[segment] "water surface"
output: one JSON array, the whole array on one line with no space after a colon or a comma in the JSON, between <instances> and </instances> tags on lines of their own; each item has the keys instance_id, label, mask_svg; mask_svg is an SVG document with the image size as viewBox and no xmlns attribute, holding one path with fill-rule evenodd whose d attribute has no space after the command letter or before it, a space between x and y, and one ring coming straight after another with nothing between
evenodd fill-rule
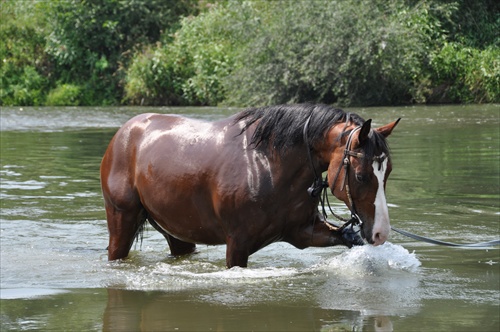
<instances>
[{"instance_id":1,"label":"water surface","mask_svg":"<svg viewBox=\"0 0 500 332\"><path fill-rule=\"evenodd\" d=\"M248 269L225 269L225 246L198 246L199 253L183 259L170 259L164 238L151 227L145 232L143 242L134 247L129 260L107 263L107 233L104 210L99 185L99 163L109 141L120 125L133 115L144 112L178 113L209 120L233 114L237 109L200 108L2 108L1 113L1 163L0 168L1 234L1 330L167 330L190 331L201 330L248 331L393 331L429 330L452 331L498 331L500 323L499 248L483 249L446 248L415 241L392 232L390 242L380 247L363 246L349 250L341 247L298 250L285 243L273 244L250 257ZM403 118L389 139L395 165L386 189L392 224L408 231L450 242L477 242L498 239L500 232L500 152L500 107L496 105L351 109L378 125ZM335 202L335 212L347 214L345 207Z\"/></svg>"}]
</instances>

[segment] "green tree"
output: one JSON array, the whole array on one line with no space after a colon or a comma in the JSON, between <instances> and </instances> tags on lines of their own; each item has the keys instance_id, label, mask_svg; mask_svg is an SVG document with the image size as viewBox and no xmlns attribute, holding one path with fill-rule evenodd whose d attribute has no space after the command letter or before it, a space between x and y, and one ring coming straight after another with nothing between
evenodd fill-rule
<instances>
[{"instance_id":1,"label":"green tree","mask_svg":"<svg viewBox=\"0 0 500 332\"><path fill-rule=\"evenodd\" d=\"M403 1L384 1L360 0L356 1L274 1L267 4L267 14L260 16L260 30L256 38L245 45L237 55L235 68L226 80L227 102L234 104L268 104L288 102L320 101L330 103L335 102L344 105L386 105L412 102L414 98L415 80L422 68L433 40L441 37L443 33L433 16L434 11L446 16L451 9L448 5L438 7L425 3L410 7Z\"/></svg>"},{"instance_id":2,"label":"green tree","mask_svg":"<svg viewBox=\"0 0 500 332\"><path fill-rule=\"evenodd\" d=\"M179 58L175 56L164 47L149 47L140 52L136 53L127 71L125 89L125 101L130 104L141 105L182 105L188 103L183 97L182 87L183 81L183 76L182 71L185 71L186 64L181 62Z\"/></svg>"},{"instance_id":3,"label":"green tree","mask_svg":"<svg viewBox=\"0 0 500 332\"><path fill-rule=\"evenodd\" d=\"M148 44L157 42L163 34L167 34L174 30L180 16L196 13L196 4L195 0L169 1L154 0L148 1L126 0L121 1L115 0L73 0L71 1L61 1L45 4L50 12L54 14L50 25L54 27L48 38L47 52L54 57L56 66L55 74L60 84L67 83L79 86L82 91L82 104L116 104L120 102L123 92L123 86L124 68L128 66L131 55L137 50Z\"/></svg>"},{"instance_id":4,"label":"green tree","mask_svg":"<svg viewBox=\"0 0 500 332\"><path fill-rule=\"evenodd\" d=\"M461 43L466 47L476 48L482 50L491 46L500 47L500 2L496 0L482 0L478 1L460 0L452 0L457 9L452 14L450 18L441 20L444 28L449 32L449 36L448 41ZM434 0L439 3L449 3L451 0Z\"/></svg>"},{"instance_id":5,"label":"green tree","mask_svg":"<svg viewBox=\"0 0 500 332\"><path fill-rule=\"evenodd\" d=\"M0 105L42 105L49 86L48 76L51 69L50 59L44 51L46 28L46 23L43 16L37 11L36 3L32 1L24 1L21 7L18 2L13 0L2 0L0 10Z\"/></svg>"},{"instance_id":6,"label":"green tree","mask_svg":"<svg viewBox=\"0 0 500 332\"><path fill-rule=\"evenodd\" d=\"M403 0L387 2L382 0L334 1L238 1L222 2L196 17L185 18L171 43L150 48L136 56L127 74L126 95L129 101L136 103L155 104L164 101L171 104L213 105L223 103L241 106L312 101L350 105L383 105L425 101L424 93L419 92L419 85L423 78L422 72L429 68L429 55L434 46L445 41L445 32L440 23L440 18L449 18L454 7L450 5L436 5L424 2L410 7Z\"/></svg>"},{"instance_id":7,"label":"green tree","mask_svg":"<svg viewBox=\"0 0 500 332\"><path fill-rule=\"evenodd\" d=\"M254 29L252 9L249 3L232 2L224 4L212 5L210 11L201 13L198 17L186 17L181 22L181 27L174 35L171 43L150 47L141 52L136 54L127 72L126 97L128 101L135 104L154 105L160 104L175 105L215 105L223 101L226 95L223 80L232 71L236 50L248 40Z\"/></svg>"},{"instance_id":8,"label":"green tree","mask_svg":"<svg viewBox=\"0 0 500 332\"><path fill-rule=\"evenodd\" d=\"M493 0L472 1L462 0L455 0L454 4L455 8L447 19L440 17L439 22L448 33L446 40L440 43L435 43L429 55L429 62L420 75L420 92L425 102L465 103L472 102L480 103L485 102L500 102L500 33L500 2ZM448 0L436 0L437 3L448 3Z\"/></svg>"},{"instance_id":9,"label":"green tree","mask_svg":"<svg viewBox=\"0 0 500 332\"><path fill-rule=\"evenodd\" d=\"M277 0L273 1L244 0L221 1L181 0L177 1L105 0L28 1L2 0L0 27L0 105L103 105L125 103L152 105L214 105L222 103L241 106L311 101L352 105L380 105L433 102L499 102L500 3L493 0L474 1L460 0L356 0L334 1L326 0L304 1Z\"/></svg>"},{"instance_id":10,"label":"green tree","mask_svg":"<svg viewBox=\"0 0 500 332\"><path fill-rule=\"evenodd\" d=\"M500 102L500 49L496 47L492 46L482 50L457 43L447 43L438 51L432 54L431 59L431 64L434 88L427 100L438 102L464 103L477 102L475 103L492 102Z\"/></svg>"}]
</instances>

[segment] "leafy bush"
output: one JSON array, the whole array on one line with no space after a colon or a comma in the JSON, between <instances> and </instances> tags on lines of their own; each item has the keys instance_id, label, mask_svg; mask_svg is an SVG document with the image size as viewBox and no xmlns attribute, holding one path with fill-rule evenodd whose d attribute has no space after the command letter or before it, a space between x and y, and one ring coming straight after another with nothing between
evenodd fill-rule
<instances>
[{"instance_id":1,"label":"leafy bush","mask_svg":"<svg viewBox=\"0 0 500 332\"><path fill-rule=\"evenodd\" d=\"M500 2L497 0L483 0L479 1L461 0L454 0L457 9L453 11L452 16L446 19L441 19L440 21L444 29L450 32L447 41L457 43L468 47L480 49L485 49L491 46L500 47L500 19L499 15L500 11ZM446 0L433 0L438 3L442 2L446 3L450 1Z\"/></svg>"},{"instance_id":2,"label":"leafy bush","mask_svg":"<svg viewBox=\"0 0 500 332\"><path fill-rule=\"evenodd\" d=\"M230 2L214 6L211 10L196 17L183 19L181 29L175 34L173 42L138 56L127 73L127 96L130 101L146 101L157 96L169 95L168 101L177 100L171 95L177 95L185 103L203 105L214 105L222 102L237 105L248 105L311 101L334 102L345 104L395 104L412 100L414 78L421 69L422 59L427 55L427 46L433 34L441 34L429 13L432 8L424 5L407 10L402 1L394 2L364 0L339 2L325 1L314 1ZM160 77L162 84L153 82ZM141 64L149 69L140 70ZM175 70L179 66L184 70Z\"/></svg>"},{"instance_id":3,"label":"leafy bush","mask_svg":"<svg viewBox=\"0 0 500 332\"><path fill-rule=\"evenodd\" d=\"M429 96L429 101L438 102L474 102L478 103L487 102L500 102L500 49L494 47L490 47L484 50L479 50L475 48L466 47L456 43L446 43L442 49L435 53L432 57L431 66L434 74L433 81L438 87L433 91L433 95Z\"/></svg>"},{"instance_id":4,"label":"leafy bush","mask_svg":"<svg viewBox=\"0 0 500 332\"><path fill-rule=\"evenodd\" d=\"M433 17L433 12L442 12L445 16L452 6L432 6L425 3L412 7L406 6L405 1L361 0L357 1L273 1L268 4L267 16L260 16L261 25L258 37L248 43L237 55L237 66L226 82L228 102L232 104L269 104L291 102L318 101L348 105L367 105L398 104L413 101L414 81L425 62L430 42L443 34Z\"/></svg>"},{"instance_id":5,"label":"leafy bush","mask_svg":"<svg viewBox=\"0 0 500 332\"><path fill-rule=\"evenodd\" d=\"M127 71L125 90L125 99L128 103L140 105L178 105L185 104L185 100L182 97L182 86L181 75L178 71L183 66L176 66L173 55L171 56L166 48L157 48L155 49L146 49L144 52L136 54Z\"/></svg>"},{"instance_id":6,"label":"leafy bush","mask_svg":"<svg viewBox=\"0 0 500 332\"><path fill-rule=\"evenodd\" d=\"M46 85L46 79L41 75L37 71L33 66L26 66L23 68L16 68L9 63L5 63L0 70L0 75L2 76L0 86L0 105L9 106L15 105L32 106L38 106L43 104L44 100L44 92Z\"/></svg>"},{"instance_id":7,"label":"leafy bush","mask_svg":"<svg viewBox=\"0 0 500 332\"><path fill-rule=\"evenodd\" d=\"M120 102L121 88L120 82L123 76L121 66L127 64L130 53L135 47L159 40L161 31L168 27L176 21L177 15L186 13L191 1L162 2L158 0L139 2L131 0L117 2L113 0L97 1L83 1L74 0L53 2L47 5L53 14L53 23L54 29L50 36L47 51L55 58L57 74L60 81L85 86L91 83L89 88L95 90L85 92L93 97L85 98L86 104L111 104Z\"/></svg>"},{"instance_id":8,"label":"leafy bush","mask_svg":"<svg viewBox=\"0 0 500 332\"><path fill-rule=\"evenodd\" d=\"M215 105L224 100L225 96L223 80L231 71L234 65L234 53L238 46L246 42L248 38L243 38L242 33L249 34L252 26L251 15L252 8L249 3L232 2L226 6L222 5L213 5L210 11L202 13L198 16L184 18L181 22L181 27L173 36L172 42L166 45L158 45L135 56L130 67L127 72L126 100L133 103L139 103L148 105L162 103L177 105L181 104L200 105Z\"/></svg>"},{"instance_id":9,"label":"leafy bush","mask_svg":"<svg viewBox=\"0 0 500 332\"><path fill-rule=\"evenodd\" d=\"M44 101L49 82L46 76L50 61L44 51L45 40L44 21L38 16L33 4L28 3L20 7L17 2L3 0L0 9L0 105L41 105Z\"/></svg>"},{"instance_id":10,"label":"leafy bush","mask_svg":"<svg viewBox=\"0 0 500 332\"><path fill-rule=\"evenodd\" d=\"M77 86L70 84L63 84L56 87L55 89L51 90L47 97L46 104L48 106L79 106L81 103L81 88Z\"/></svg>"},{"instance_id":11,"label":"leafy bush","mask_svg":"<svg viewBox=\"0 0 500 332\"><path fill-rule=\"evenodd\" d=\"M214 105L222 103L240 106L310 101L351 105L383 105L416 102L499 102L499 36L498 1L439 0L421 1L416 0L274 1L181 0L177 1L102 0L30 1L2 0L0 30L0 105L40 105L45 102L54 104L105 105L124 103L151 105ZM200 10L201 5L210 9L196 16Z\"/></svg>"}]
</instances>

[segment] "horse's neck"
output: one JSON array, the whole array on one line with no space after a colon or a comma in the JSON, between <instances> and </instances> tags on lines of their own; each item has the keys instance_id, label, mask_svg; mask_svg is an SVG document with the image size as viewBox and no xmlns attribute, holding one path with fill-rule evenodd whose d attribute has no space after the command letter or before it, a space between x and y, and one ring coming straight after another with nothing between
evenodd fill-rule
<instances>
[{"instance_id":1,"label":"horse's neck","mask_svg":"<svg viewBox=\"0 0 500 332\"><path fill-rule=\"evenodd\" d=\"M308 158L307 149L304 145L301 145L290 149L285 155L279 157L280 159L278 163L281 170L281 180L298 187L304 187L307 189L317 177L321 177L323 172L327 170L327 165L319 162L319 160L312 150L311 155L311 160Z\"/></svg>"}]
</instances>

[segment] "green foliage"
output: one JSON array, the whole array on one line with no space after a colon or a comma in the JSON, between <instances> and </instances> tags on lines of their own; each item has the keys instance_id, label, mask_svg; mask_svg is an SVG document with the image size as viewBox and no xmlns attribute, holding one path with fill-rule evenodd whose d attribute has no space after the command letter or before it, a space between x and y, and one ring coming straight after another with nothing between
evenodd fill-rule
<instances>
[{"instance_id":1,"label":"green foliage","mask_svg":"<svg viewBox=\"0 0 500 332\"><path fill-rule=\"evenodd\" d=\"M373 105L406 103L413 101L414 79L421 70L431 41L442 36L442 32L431 15L433 11L450 11L449 7L433 7L425 3L412 7L405 6L403 1L383 1L361 0L357 1L275 1L268 3L267 14L259 17L261 25L258 37L248 43L238 54L235 69L226 82L228 102L232 104L267 104L312 101L334 102L346 105Z\"/></svg>"},{"instance_id":2,"label":"green foliage","mask_svg":"<svg viewBox=\"0 0 500 332\"><path fill-rule=\"evenodd\" d=\"M0 73L2 77L1 90L2 104L37 105L43 103L50 89L55 87L50 96L49 101L55 96L66 95L70 86L79 86L78 103L85 105L106 105L118 103L122 100L124 72L132 55L137 51L176 30L180 17L184 15L197 14L197 0L162 1L112 0L25 1L2 0L0 34L2 41L0 48L1 64ZM35 70L38 76L31 70L25 69L26 65ZM72 97L67 100L71 103L75 102ZM60 85L69 84L65 88ZM62 100L57 97L58 103Z\"/></svg>"},{"instance_id":3,"label":"green foliage","mask_svg":"<svg viewBox=\"0 0 500 332\"><path fill-rule=\"evenodd\" d=\"M224 38L225 30L231 23L226 20L227 12L220 10L214 10L209 13L201 14L198 18L194 19L188 18L183 20L182 27L175 36L175 41L171 48L176 56L178 61L181 60L188 62L185 68L182 86L183 96L189 104L213 105L223 100L224 96L224 91L220 80L227 75L232 65L232 45Z\"/></svg>"},{"instance_id":4,"label":"green foliage","mask_svg":"<svg viewBox=\"0 0 500 332\"><path fill-rule=\"evenodd\" d=\"M454 7L450 5L437 6L424 3L409 8L402 0L393 2L362 0L337 2L327 1L235 1L219 4L196 17L185 18L170 44L158 46L136 55L127 73L126 97L129 102L149 105L161 103L173 104L210 105L223 103L241 106L311 101L331 103L335 102L345 105L371 105L407 103L415 100L419 92L415 85L421 78L432 44L446 38L438 17L449 17Z\"/></svg>"},{"instance_id":5,"label":"green foliage","mask_svg":"<svg viewBox=\"0 0 500 332\"><path fill-rule=\"evenodd\" d=\"M4 64L0 72L2 76L0 87L0 105L22 105L35 106L42 105L44 101L44 92L46 85L46 79L41 75L37 71L33 66L26 66L23 68L17 68L8 63Z\"/></svg>"},{"instance_id":6,"label":"green foliage","mask_svg":"<svg viewBox=\"0 0 500 332\"><path fill-rule=\"evenodd\" d=\"M455 43L446 43L442 49L433 55L431 65L435 76L433 81L439 87L433 91L434 95L430 96L431 101L442 102L474 102L478 103L489 102L500 102L500 48L490 47L484 50L468 47Z\"/></svg>"},{"instance_id":7,"label":"green foliage","mask_svg":"<svg viewBox=\"0 0 500 332\"><path fill-rule=\"evenodd\" d=\"M43 49L45 34L45 23L37 14L36 8L33 2L25 2L23 6L19 6L17 2L3 0L0 10L0 105L42 105L45 99L44 95L48 87L47 72L50 66L48 58Z\"/></svg>"},{"instance_id":8,"label":"green foliage","mask_svg":"<svg viewBox=\"0 0 500 332\"><path fill-rule=\"evenodd\" d=\"M63 84L56 87L55 89L51 90L47 97L45 105L50 106L79 106L81 103L81 88L77 86L70 84Z\"/></svg>"},{"instance_id":9,"label":"green foliage","mask_svg":"<svg viewBox=\"0 0 500 332\"><path fill-rule=\"evenodd\" d=\"M136 54L127 71L127 75L125 89L125 97L128 103L140 105L180 105L186 103L182 96L182 83L180 80L181 75L178 71L182 66L175 65L174 56L171 56L165 48L157 48L155 49L146 49L144 52Z\"/></svg>"},{"instance_id":10,"label":"green foliage","mask_svg":"<svg viewBox=\"0 0 500 332\"><path fill-rule=\"evenodd\" d=\"M241 34L248 34L251 29L251 21L248 20L251 7L244 3L231 2L227 7L220 5L214 5L210 11L202 13L195 18L191 17L184 18L181 23L181 27L173 36L173 41L167 45L159 45L135 56L127 73L126 98L128 102L150 105L161 103L168 104L215 105L224 100L225 96L225 90L222 81L231 71L234 64L234 53L237 46L242 44L245 40Z\"/></svg>"},{"instance_id":11,"label":"green foliage","mask_svg":"<svg viewBox=\"0 0 500 332\"><path fill-rule=\"evenodd\" d=\"M497 0L482 0L478 1L462 0L454 0L458 8L454 11L452 16L447 20L442 20L443 26L450 31L449 41L459 43L465 46L480 49L484 49L490 46L500 47L500 2ZM447 2L447 0L439 0L439 2Z\"/></svg>"},{"instance_id":12,"label":"green foliage","mask_svg":"<svg viewBox=\"0 0 500 332\"><path fill-rule=\"evenodd\" d=\"M475 1L459 0L399 0L291 1L287 0L265 1L254 0L210 1L188 0L170 1L108 0L26 1L2 0L0 30L0 105L109 105L123 103L150 105L207 105L228 104L240 106L301 102L320 102L347 105L380 105L434 102L499 102L499 90L500 4L494 0Z\"/></svg>"},{"instance_id":13,"label":"green foliage","mask_svg":"<svg viewBox=\"0 0 500 332\"><path fill-rule=\"evenodd\" d=\"M55 58L57 66L57 75L62 82L70 82L83 86L86 104L114 104L120 101L122 93L123 67L128 65L129 59L133 52L147 44L155 42L160 39L162 32L168 32L177 23L179 16L188 14L195 11L195 0L171 1L166 2L161 0L143 1L129 0L119 1L113 0L87 1L72 0L51 3L51 9L54 14L53 24L55 28L51 34L48 43L47 51Z\"/></svg>"}]
</instances>

